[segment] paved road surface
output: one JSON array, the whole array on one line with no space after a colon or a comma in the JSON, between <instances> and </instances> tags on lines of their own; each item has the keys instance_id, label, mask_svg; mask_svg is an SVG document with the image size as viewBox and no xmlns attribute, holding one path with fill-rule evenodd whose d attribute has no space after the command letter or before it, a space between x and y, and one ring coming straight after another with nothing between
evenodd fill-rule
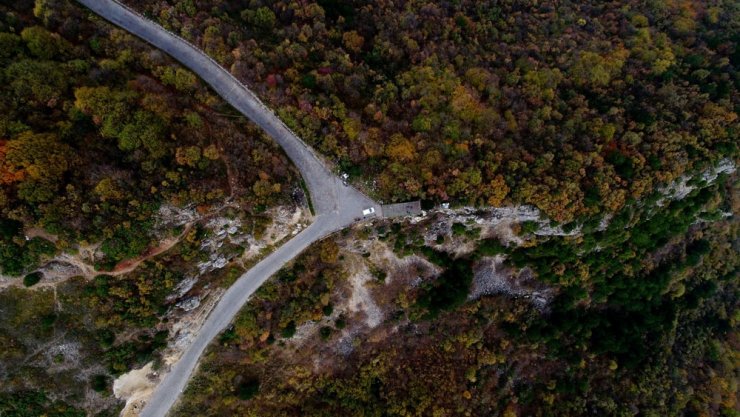
<instances>
[{"instance_id":1,"label":"paved road surface","mask_svg":"<svg viewBox=\"0 0 740 417\"><path fill-rule=\"evenodd\" d=\"M317 215L312 224L248 271L229 288L210 314L193 342L159 385L140 415L144 417L161 417L166 415L184 389L202 354L212 340L227 326L258 287L284 265L314 242L353 223L355 219L362 216L362 209L372 206L378 214L382 207L352 187L342 185L341 180L331 173L315 152L283 124L253 93L213 60L189 43L113 0L77 0L95 13L164 51L197 74L228 102L259 126L281 146L299 170L307 185Z\"/></svg>"}]
</instances>

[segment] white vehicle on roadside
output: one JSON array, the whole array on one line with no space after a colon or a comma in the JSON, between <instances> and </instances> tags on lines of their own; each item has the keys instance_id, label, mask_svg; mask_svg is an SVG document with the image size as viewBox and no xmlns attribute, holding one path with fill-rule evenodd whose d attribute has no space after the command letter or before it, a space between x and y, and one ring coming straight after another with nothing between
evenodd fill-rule
<instances>
[{"instance_id":1,"label":"white vehicle on roadside","mask_svg":"<svg viewBox=\"0 0 740 417\"><path fill-rule=\"evenodd\" d=\"M375 209L374 207L370 207L365 209L362 211L363 216L367 216L371 215L375 213Z\"/></svg>"}]
</instances>

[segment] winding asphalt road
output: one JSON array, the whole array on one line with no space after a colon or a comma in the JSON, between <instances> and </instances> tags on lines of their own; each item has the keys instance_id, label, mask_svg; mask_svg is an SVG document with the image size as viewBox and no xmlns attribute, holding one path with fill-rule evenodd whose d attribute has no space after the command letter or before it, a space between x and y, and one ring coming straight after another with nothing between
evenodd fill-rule
<instances>
[{"instance_id":1,"label":"winding asphalt road","mask_svg":"<svg viewBox=\"0 0 740 417\"><path fill-rule=\"evenodd\" d=\"M197 74L224 99L259 126L280 145L299 170L308 188L316 213L313 223L241 276L226 292L207 318L195 339L161 382L141 413L141 417L164 417L179 397L198 363L199 358L212 340L226 328L256 289L284 265L314 242L353 223L362 213L363 208L374 207L376 213L381 213L381 206L351 186L345 186L326 166L310 147L294 134L257 96L206 54L186 41L114 0L77 0L98 15L130 32L165 52Z\"/></svg>"}]
</instances>

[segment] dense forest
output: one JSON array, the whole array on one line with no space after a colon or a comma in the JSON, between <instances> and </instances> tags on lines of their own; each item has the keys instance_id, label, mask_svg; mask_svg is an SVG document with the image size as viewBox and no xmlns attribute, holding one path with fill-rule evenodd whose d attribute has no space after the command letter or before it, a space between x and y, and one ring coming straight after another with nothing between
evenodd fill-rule
<instances>
[{"instance_id":1,"label":"dense forest","mask_svg":"<svg viewBox=\"0 0 740 417\"><path fill-rule=\"evenodd\" d=\"M341 302L346 280L324 282L325 263L312 261L313 251L266 286L224 335L191 386L178 414L235 415L481 416L554 415L737 416L737 266L736 179L721 176L713 185L699 179L701 171L737 157L740 10L733 1L611 1L396 2L280 1L126 1L129 5L204 49L275 107L285 122L373 196L386 201L418 199L472 206L532 204L574 237L537 238L535 223L518 225L526 244L520 247L503 245L496 236L479 238L475 228L458 223L450 235L478 248L464 255L443 251L421 239L430 223L382 225L371 232L355 230L350 239L379 238L402 256L421 256L443 271L432 280L402 291L387 307L390 315L380 328L357 330L351 317L333 315L326 302ZM473 268L493 256L504 257L508 269L527 271L556 294L543 312L524 300L495 296L468 301ZM691 176L696 190L669 201L660 191ZM337 358L338 340L350 326L353 352ZM319 323L314 338L302 343L309 323ZM382 278L394 272L379 269L372 272Z\"/></svg>"},{"instance_id":2,"label":"dense forest","mask_svg":"<svg viewBox=\"0 0 740 417\"><path fill-rule=\"evenodd\" d=\"M543 213L541 219L512 223L507 233L485 227L486 217L448 224L464 210L437 210L422 219L366 222L318 242L262 286L205 356L174 414L218 416L613 416L740 417L738 398L738 182L736 173L740 99L740 6L733 0L513 1L125 0L126 4L200 47L258 93L292 129L373 197L387 202L421 199L426 207L443 202L482 213L490 206L533 205ZM303 204L299 177L279 147L168 56L98 18L72 0L22 0L0 3L0 347L0 416L115 416L124 405L112 395L113 378L149 363L160 372L172 325L181 318L180 284L198 278L184 293L208 302L282 238L273 239L246 258L248 240L216 240L232 227L254 241L266 231L271 207ZM514 277L526 276L537 291L473 293L482 266L494 261ZM62 260L85 260L79 275L55 281ZM534 293L548 295L534 304Z\"/></svg>"},{"instance_id":3,"label":"dense forest","mask_svg":"<svg viewBox=\"0 0 740 417\"><path fill-rule=\"evenodd\" d=\"M738 289L737 221L721 213L737 210L737 184L722 175L712 185L696 178L696 188L682 199L667 200L659 194L619 211L604 227L598 217L571 226L580 231L572 236L536 236L537 227L520 224L519 235L527 244L506 246L495 236L481 236L480 224L457 223L435 237L426 235L441 220L433 218L414 224L400 222L356 229L352 234L313 248L261 289L207 356L176 415L343 416L670 416L737 416ZM528 296L498 293L469 300L474 270L491 257L504 257L504 268L534 274L540 287L553 294L545 307L533 305ZM375 279L369 284L386 315L382 325L366 327L362 317L346 306L352 257L366 259ZM372 241L393 249L407 269L374 265L375 253L354 250L356 240ZM472 244L474 249L457 255L446 250ZM428 277L428 264L443 271ZM338 255L327 256L337 244L341 248Z\"/></svg>"},{"instance_id":4,"label":"dense forest","mask_svg":"<svg viewBox=\"0 0 740 417\"><path fill-rule=\"evenodd\" d=\"M0 272L14 277L34 270L41 259L82 242L99 243L104 256L97 260L101 269L111 268L122 260L138 256L154 243L149 233L153 216L163 202L177 206L197 205L202 212L229 199L255 214L279 202L289 201L295 175L286 158L252 126L233 116L233 111L208 90L193 74L174 64L166 55L154 50L124 32L89 18L86 9L66 1L16 1L12 8L3 5L0 39L2 90L0 94L0 192ZM38 229L56 238L56 246L38 235L26 242L23 234Z\"/></svg>"},{"instance_id":5,"label":"dense forest","mask_svg":"<svg viewBox=\"0 0 740 417\"><path fill-rule=\"evenodd\" d=\"M381 200L392 201L416 198L476 205L498 205L509 202L533 204L557 221L621 209L628 200L648 195L655 186L736 152L739 53L737 44L739 13L735 0L697 2L674 0L644 1L430 1L376 2L320 0L316 1L146 1L126 1L167 28L196 43L275 106L286 123Z\"/></svg>"},{"instance_id":6,"label":"dense forest","mask_svg":"<svg viewBox=\"0 0 740 417\"><path fill-rule=\"evenodd\" d=\"M295 205L294 192L300 189L297 175L284 154L253 125L244 120L193 75L166 56L123 31L110 26L73 1L20 1L0 4L0 296L0 416L117 416L122 404L110 393L114 377L158 358L169 337L167 321L179 300L171 296L185 275L202 277L194 292L206 285L226 286L244 269L237 265L203 273L196 264L210 261L202 243L215 233L206 224L213 217L236 219L249 227L248 232L257 237L271 220L266 211L280 204ZM175 221L159 211L165 206L192 213L188 223ZM178 244L153 260L147 259L161 240ZM218 250L231 260L245 248L225 243ZM81 275L67 280L70 269ZM69 260L85 261L84 269Z\"/></svg>"}]
</instances>

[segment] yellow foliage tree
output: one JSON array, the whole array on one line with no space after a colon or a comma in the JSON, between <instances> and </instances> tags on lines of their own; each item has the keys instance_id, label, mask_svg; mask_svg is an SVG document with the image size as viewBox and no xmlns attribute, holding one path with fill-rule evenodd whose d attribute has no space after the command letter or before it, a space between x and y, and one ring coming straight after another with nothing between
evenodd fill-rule
<instances>
[{"instance_id":1,"label":"yellow foliage tree","mask_svg":"<svg viewBox=\"0 0 740 417\"><path fill-rule=\"evenodd\" d=\"M385 150L388 157L395 161L409 161L415 159L416 154L414 146L411 142L400 133L396 133L390 137L390 143Z\"/></svg>"}]
</instances>

